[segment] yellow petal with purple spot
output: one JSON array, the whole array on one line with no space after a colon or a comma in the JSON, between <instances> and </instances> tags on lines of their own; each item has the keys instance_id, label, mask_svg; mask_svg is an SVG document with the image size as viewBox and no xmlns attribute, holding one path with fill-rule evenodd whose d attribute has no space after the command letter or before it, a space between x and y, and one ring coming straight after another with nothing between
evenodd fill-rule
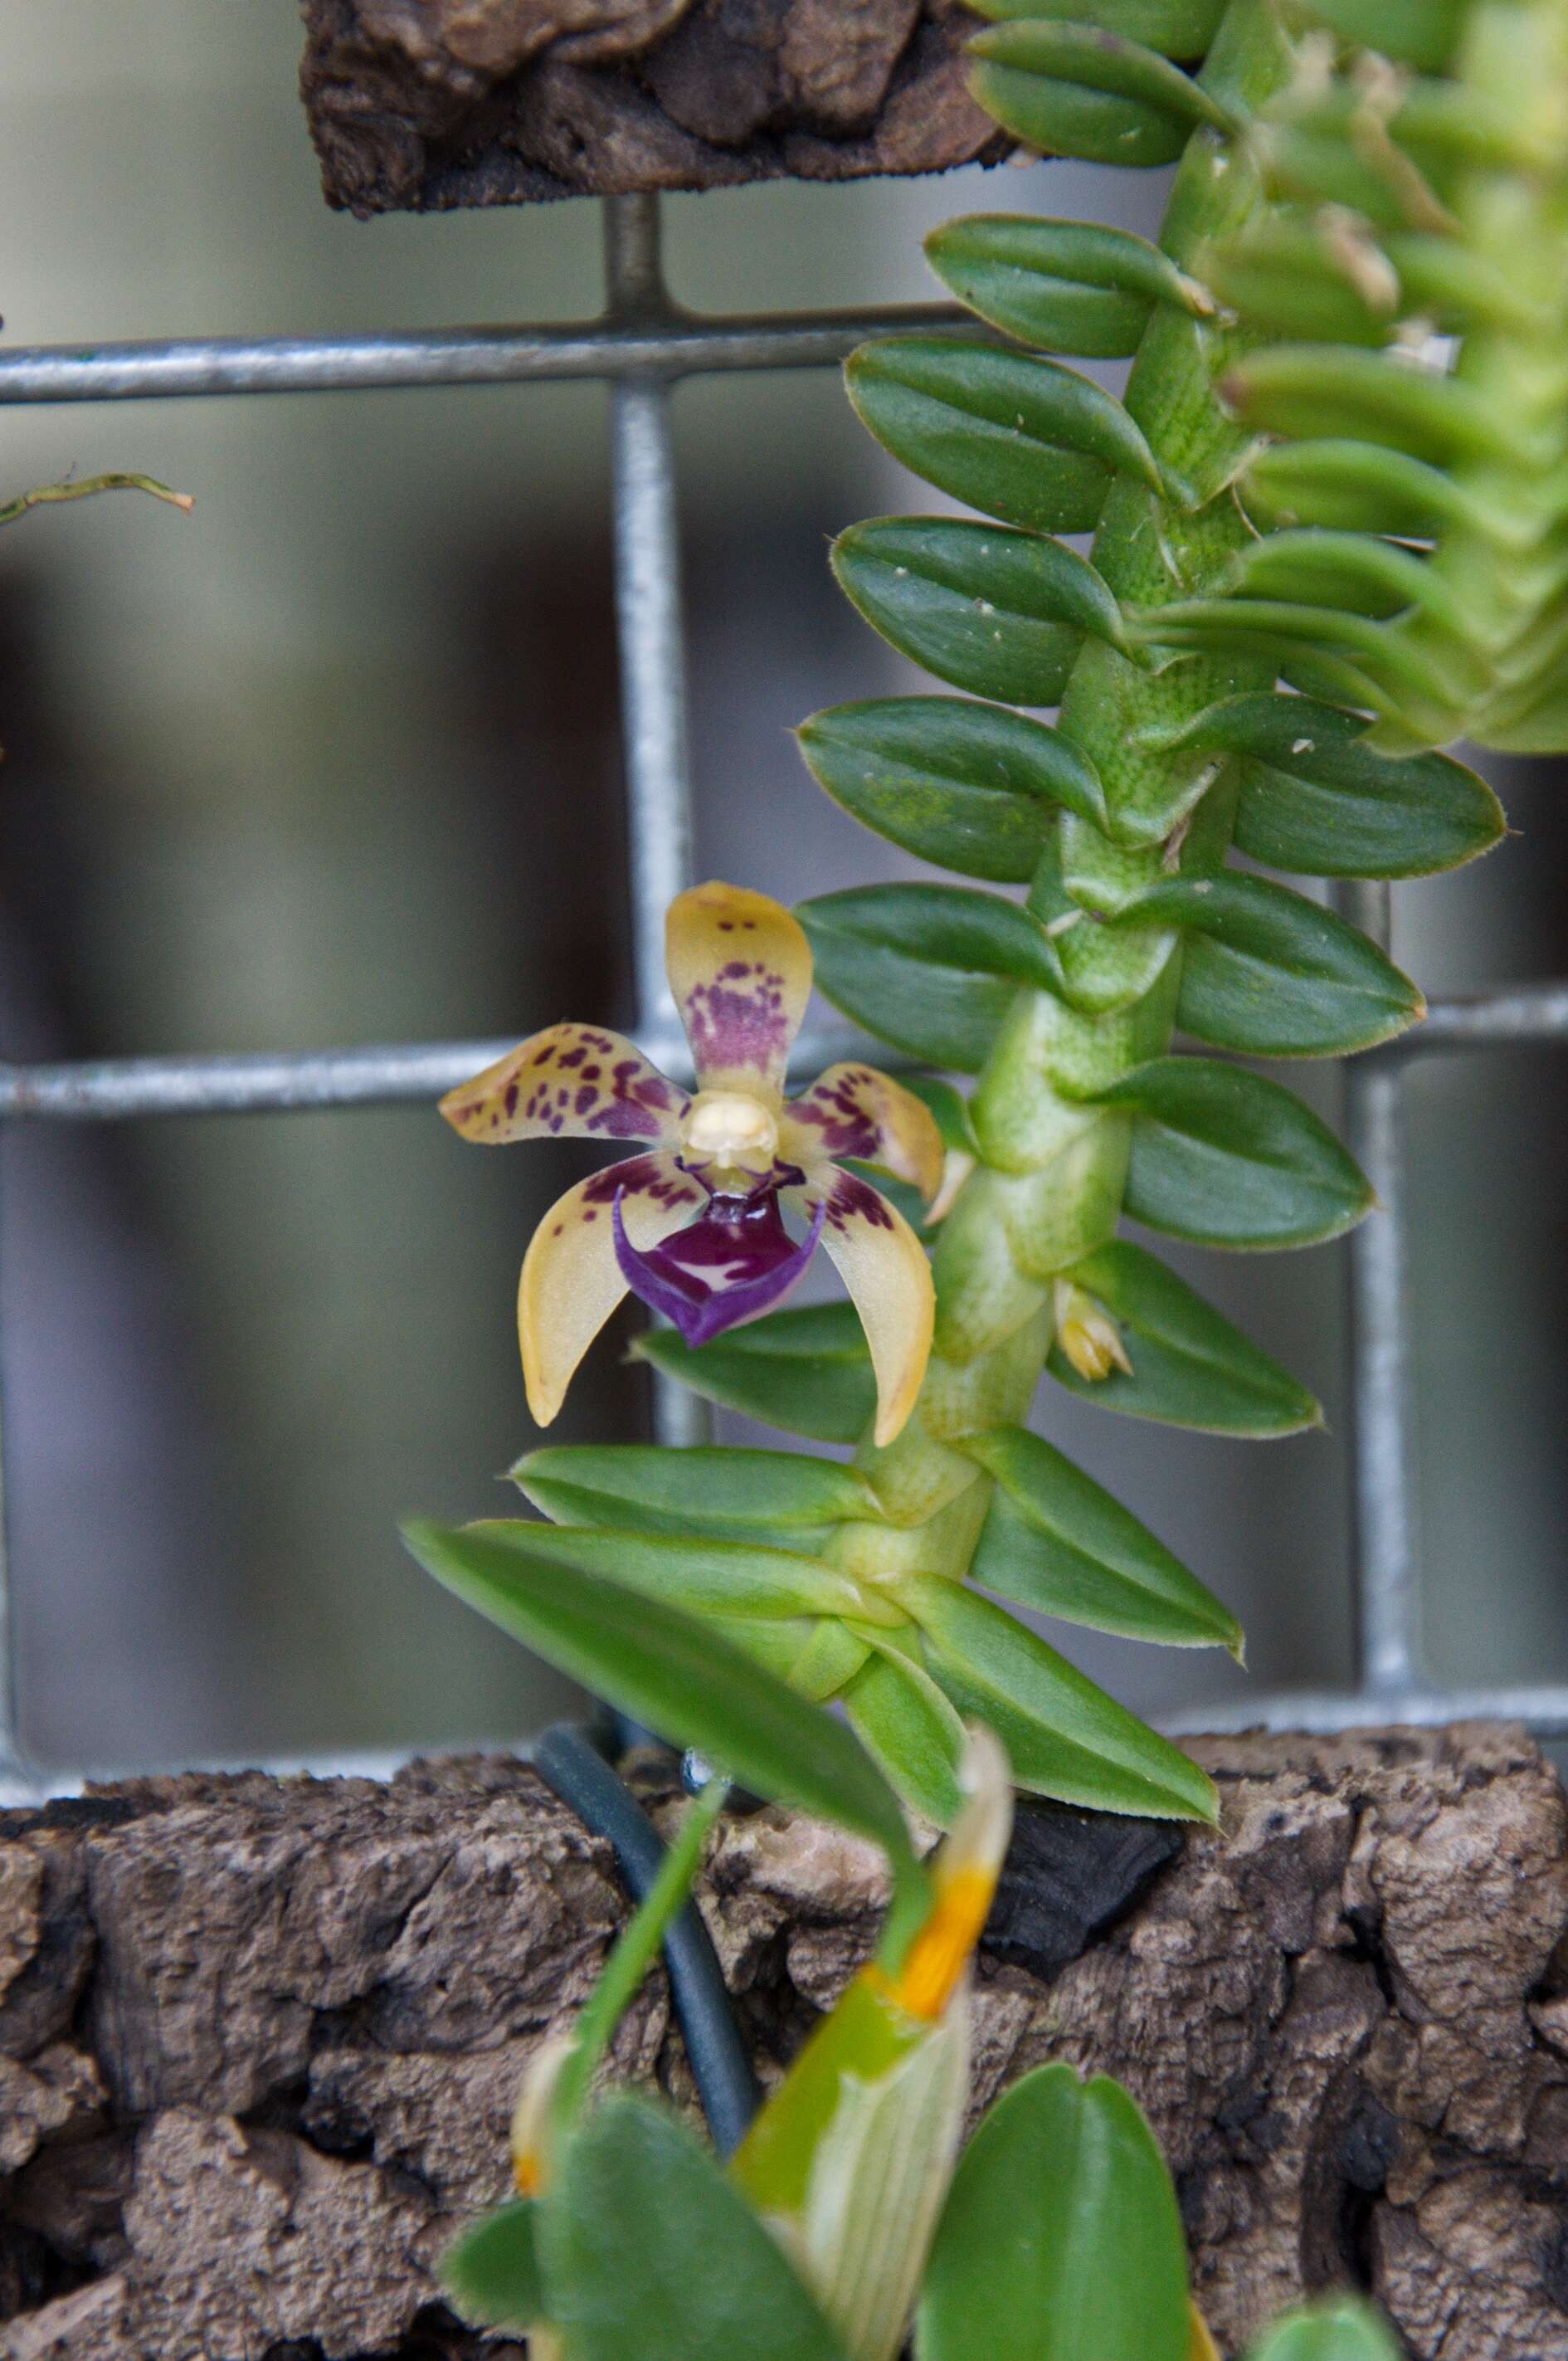
<instances>
[{"instance_id":1,"label":"yellow petal with purple spot","mask_svg":"<svg viewBox=\"0 0 1568 2361\"><path fill-rule=\"evenodd\" d=\"M558 1201L535 1231L523 1264L519 1294L519 1328L530 1412L541 1428L552 1423L584 1353L629 1290L616 1256L613 1214L619 1192L624 1231L637 1250L644 1253L692 1220L707 1201L706 1191L680 1170L673 1153L659 1151L624 1160L587 1178Z\"/></svg>"},{"instance_id":2,"label":"yellow petal with purple spot","mask_svg":"<svg viewBox=\"0 0 1568 2361\"><path fill-rule=\"evenodd\" d=\"M882 1166L898 1179L913 1184L928 1202L936 1195L942 1180L945 1152L941 1135L931 1113L910 1091L872 1067L847 1061L828 1069L803 1096L788 1104L780 1126L780 1155L805 1167L828 1159L853 1159Z\"/></svg>"},{"instance_id":3,"label":"yellow petal with purple spot","mask_svg":"<svg viewBox=\"0 0 1568 2361\"><path fill-rule=\"evenodd\" d=\"M827 1207L821 1242L841 1276L864 1328L879 1393L873 1439L880 1447L890 1444L905 1425L920 1389L929 1355L934 1324L935 1291L927 1252L898 1212L867 1182L828 1165L807 1171L806 1187L787 1193L803 1201L813 1213L819 1202Z\"/></svg>"},{"instance_id":4,"label":"yellow petal with purple spot","mask_svg":"<svg viewBox=\"0 0 1568 2361\"><path fill-rule=\"evenodd\" d=\"M756 1093L776 1110L781 1102L790 1051L811 990L812 959L804 931L789 911L762 894L716 882L689 889L671 904L666 921L666 961L671 989L690 1044L700 1090L741 1090Z\"/></svg>"},{"instance_id":5,"label":"yellow petal with purple spot","mask_svg":"<svg viewBox=\"0 0 1568 2361\"><path fill-rule=\"evenodd\" d=\"M593 1026L564 1022L538 1033L469 1082L452 1090L440 1103L440 1112L462 1137L477 1144L499 1145L542 1137L578 1137L675 1144L688 1096L660 1072L625 1037Z\"/></svg>"}]
</instances>

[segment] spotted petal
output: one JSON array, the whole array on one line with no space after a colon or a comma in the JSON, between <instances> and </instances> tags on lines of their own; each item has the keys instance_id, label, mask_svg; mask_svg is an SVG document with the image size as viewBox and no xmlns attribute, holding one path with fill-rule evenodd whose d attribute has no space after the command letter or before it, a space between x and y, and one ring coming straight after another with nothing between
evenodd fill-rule
<instances>
[{"instance_id":1,"label":"spotted petal","mask_svg":"<svg viewBox=\"0 0 1568 2361\"><path fill-rule=\"evenodd\" d=\"M501 1145L522 1139L554 1136L644 1140L674 1146L687 1095L665 1077L623 1036L592 1026L565 1022L543 1030L441 1101L441 1113L464 1137L478 1144Z\"/></svg>"},{"instance_id":2,"label":"spotted petal","mask_svg":"<svg viewBox=\"0 0 1568 2361\"><path fill-rule=\"evenodd\" d=\"M864 1328L877 1383L878 1403L873 1439L880 1447L892 1442L908 1419L925 1375L934 1325L935 1292L927 1253L902 1216L875 1189L855 1176L824 1164L807 1172L805 1187L784 1192L811 1209L826 1206L822 1244L842 1278Z\"/></svg>"},{"instance_id":3,"label":"spotted petal","mask_svg":"<svg viewBox=\"0 0 1568 2361\"><path fill-rule=\"evenodd\" d=\"M848 1061L828 1069L802 1097L790 1103L780 1124L781 1155L806 1167L828 1159L852 1159L875 1164L916 1187L928 1202L941 1185L945 1158L942 1137L932 1114L910 1091L872 1067Z\"/></svg>"},{"instance_id":4,"label":"spotted petal","mask_svg":"<svg viewBox=\"0 0 1568 2361\"><path fill-rule=\"evenodd\" d=\"M793 1043L811 989L812 959L804 930L783 906L763 895L717 882L688 889L671 905L666 922L666 962L672 993L690 1042L699 1089L749 1091L778 1108Z\"/></svg>"},{"instance_id":5,"label":"spotted petal","mask_svg":"<svg viewBox=\"0 0 1568 2361\"><path fill-rule=\"evenodd\" d=\"M689 1222L706 1201L706 1191L680 1170L673 1152L660 1151L627 1159L591 1176L560 1199L537 1228L523 1263L519 1295L519 1328L528 1400L532 1417L541 1428L552 1422L586 1349L629 1290L618 1261L615 1238L616 1210L632 1246L643 1254Z\"/></svg>"}]
</instances>

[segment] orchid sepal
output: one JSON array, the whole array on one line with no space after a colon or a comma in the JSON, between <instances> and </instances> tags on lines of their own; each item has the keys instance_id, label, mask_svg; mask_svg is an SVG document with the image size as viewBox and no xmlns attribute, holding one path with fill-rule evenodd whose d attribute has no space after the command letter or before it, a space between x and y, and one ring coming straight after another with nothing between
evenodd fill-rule
<instances>
[{"instance_id":1,"label":"orchid sepal","mask_svg":"<svg viewBox=\"0 0 1568 2361\"><path fill-rule=\"evenodd\" d=\"M440 1112L462 1137L477 1144L497 1146L534 1137L562 1137L643 1141L674 1148L690 1104L689 1095L662 1072L624 1036L594 1026L565 1022L544 1028L440 1101Z\"/></svg>"}]
</instances>

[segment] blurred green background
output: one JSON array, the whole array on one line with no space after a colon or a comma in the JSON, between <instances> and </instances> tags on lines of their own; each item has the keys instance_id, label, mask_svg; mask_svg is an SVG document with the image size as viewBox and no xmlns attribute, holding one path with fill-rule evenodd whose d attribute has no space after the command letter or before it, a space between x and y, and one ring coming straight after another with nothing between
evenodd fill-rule
<instances>
[{"instance_id":1,"label":"blurred green background","mask_svg":"<svg viewBox=\"0 0 1568 2361\"><path fill-rule=\"evenodd\" d=\"M0 543L0 1055L50 1059L522 1033L562 1015L628 1019L605 390L574 385L8 410L4 488L129 466L197 495L192 518L123 496L28 517ZM430 1587L396 1543L397 1512L494 1513L498 1474L530 1441L511 1324L516 1267L534 1218L581 1168L569 1147L474 1157L425 1111L16 1128L4 1143L4 1350L25 1737L43 1763L103 1766L524 1736L561 1704L560 1685ZM183 334L317 332L586 314L598 306L600 218L594 204L356 224L324 208L295 89L299 25L287 3L60 0L5 22L0 181L11 232L0 299L8 343ZM1525 1053L1423 1066L1410 1082L1425 1554L1435 1669L1464 1680L1568 1675L1562 1601L1565 1130L1561 1064ZM859 832L811 786L785 732L814 707L909 677L832 593L825 539L854 516L931 502L861 434L831 371L693 382L677 395L701 869L794 895L918 868ZM1338 1248L1277 1259L1179 1258L1328 1398L1333 1432L1263 1448L1145 1430L1042 1396L1039 1420L1207 1576L1249 1621L1255 1684L1348 1676ZM928 296L918 237L947 213L994 206L1151 222L1160 185L1044 165L930 182L757 189L668 203L667 257L676 293L702 309L817 307ZM1562 971L1568 821L1548 766L1512 764L1501 783L1521 833L1474 874L1401 891L1397 950L1431 993ZM1073 1638L1072 1653L1146 1711L1236 1691L1228 1665ZM642 1383L607 1343L587 1365L557 1433L644 1433Z\"/></svg>"}]
</instances>

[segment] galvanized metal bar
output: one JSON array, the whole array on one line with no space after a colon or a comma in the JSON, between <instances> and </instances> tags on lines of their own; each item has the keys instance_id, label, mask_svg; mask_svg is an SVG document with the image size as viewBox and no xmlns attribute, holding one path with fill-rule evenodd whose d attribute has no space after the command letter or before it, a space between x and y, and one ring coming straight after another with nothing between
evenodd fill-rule
<instances>
[{"instance_id":1,"label":"galvanized metal bar","mask_svg":"<svg viewBox=\"0 0 1568 2361\"><path fill-rule=\"evenodd\" d=\"M613 494L616 588L630 868L631 919L636 1004L641 1027L665 1032L678 1024L663 971L664 915L672 900L692 882L693 821L675 477L669 389L662 382L619 383L613 396ZM657 200L648 195L605 200L606 273L612 317L658 316L667 306L661 268Z\"/></svg>"},{"instance_id":2,"label":"galvanized metal bar","mask_svg":"<svg viewBox=\"0 0 1568 2361\"><path fill-rule=\"evenodd\" d=\"M1343 1072L1346 1141L1376 1191L1376 1207L1348 1240L1352 1559L1359 1678L1369 1702L1412 1691L1420 1685L1409 1335L1404 1263L1405 1198L1402 1151L1402 1072L1397 1065L1353 1060ZM1335 894L1340 911L1386 949L1391 938L1391 897L1385 883L1354 881Z\"/></svg>"},{"instance_id":3,"label":"galvanized metal bar","mask_svg":"<svg viewBox=\"0 0 1568 2361\"><path fill-rule=\"evenodd\" d=\"M1370 1693L1382 1696L1409 1689L1421 1679L1409 1335L1405 1272L1407 1209L1404 1180L1402 1082L1398 1067L1351 1067L1344 1080L1347 1143L1376 1191L1377 1206L1348 1240L1353 1535L1360 1677Z\"/></svg>"},{"instance_id":4,"label":"galvanized metal bar","mask_svg":"<svg viewBox=\"0 0 1568 2361\"><path fill-rule=\"evenodd\" d=\"M957 304L939 303L707 317L666 305L648 317L582 323L486 325L322 337L154 339L0 350L0 405L160 399L582 380L634 381L717 373L835 366L869 335L954 330L984 337L990 333ZM608 199L609 204L637 204L652 199Z\"/></svg>"},{"instance_id":5,"label":"galvanized metal bar","mask_svg":"<svg viewBox=\"0 0 1568 2361\"><path fill-rule=\"evenodd\" d=\"M612 423L613 525L630 858L633 975L640 1027L661 1033L679 1029L664 969L664 920L670 904L693 880L694 822L688 742L686 668L670 385L663 378L641 377L619 380L614 389ZM608 315L629 325L669 317L670 304L662 272L660 212L656 196L609 198L603 203ZM652 1424L657 1442L685 1448L711 1438L710 1407L688 1389L653 1372Z\"/></svg>"},{"instance_id":6,"label":"galvanized metal bar","mask_svg":"<svg viewBox=\"0 0 1568 2361\"><path fill-rule=\"evenodd\" d=\"M221 1114L266 1114L430 1102L516 1045L516 1034L499 1039L356 1047L295 1054L176 1056L0 1068L0 1120L108 1121ZM878 1057L884 1065L899 1062L850 1027L827 1026L799 1037L791 1071L805 1080L840 1059ZM661 1069L683 1082L692 1078L689 1049L678 1027L664 1032L643 1028L637 1035L639 1045Z\"/></svg>"},{"instance_id":7,"label":"galvanized metal bar","mask_svg":"<svg viewBox=\"0 0 1568 2361\"><path fill-rule=\"evenodd\" d=\"M1568 1040L1568 982L1552 982L1440 1000L1430 1005L1425 1020L1371 1055L1378 1064L1397 1062L1432 1054L1512 1045L1551 1044Z\"/></svg>"},{"instance_id":8,"label":"galvanized metal bar","mask_svg":"<svg viewBox=\"0 0 1568 2361\"><path fill-rule=\"evenodd\" d=\"M353 1046L314 1052L196 1055L0 1066L0 1119L115 1120L211 1113L270 1113L424 1101L438 1095L514 1044L511 1036L501 1039ZM1509 1044L1568 1045L1568 986L1546 985L1433 1004L1413 1047L1456 1051ZM839 1059L872 1057L885 1066L899 1061L850 1027L828 1027L801 1036L792 1067L806 1078ZM641 1027L638 1041L652 1059L678 1080L690 1079L689 1050L677 1027ZM1357 1060L1356 1074L1368 1077L1411 1053L1409 1035Z\"/></svg>"},{"instance_id":9,"label":"galvanized metal bar","mask_svg":"<svg viewBox=\"0 0 1568 2361\"><path fill-rule=\"evenodd\" d=\"M1285 1690L1204 1704L1170 1716L1155 1715L1156 1726L1171 1736L1237 1732L1261 1728L1329 1734L1382 1725L1403 1724L1430 1728L1455 1721L1489 1720L1523 1722L1539 1739L1568 1739L1568 1685L1522 1685L1447 1688L1417 1686L1402 1690Z\"/></svg>"}]
</instances>

